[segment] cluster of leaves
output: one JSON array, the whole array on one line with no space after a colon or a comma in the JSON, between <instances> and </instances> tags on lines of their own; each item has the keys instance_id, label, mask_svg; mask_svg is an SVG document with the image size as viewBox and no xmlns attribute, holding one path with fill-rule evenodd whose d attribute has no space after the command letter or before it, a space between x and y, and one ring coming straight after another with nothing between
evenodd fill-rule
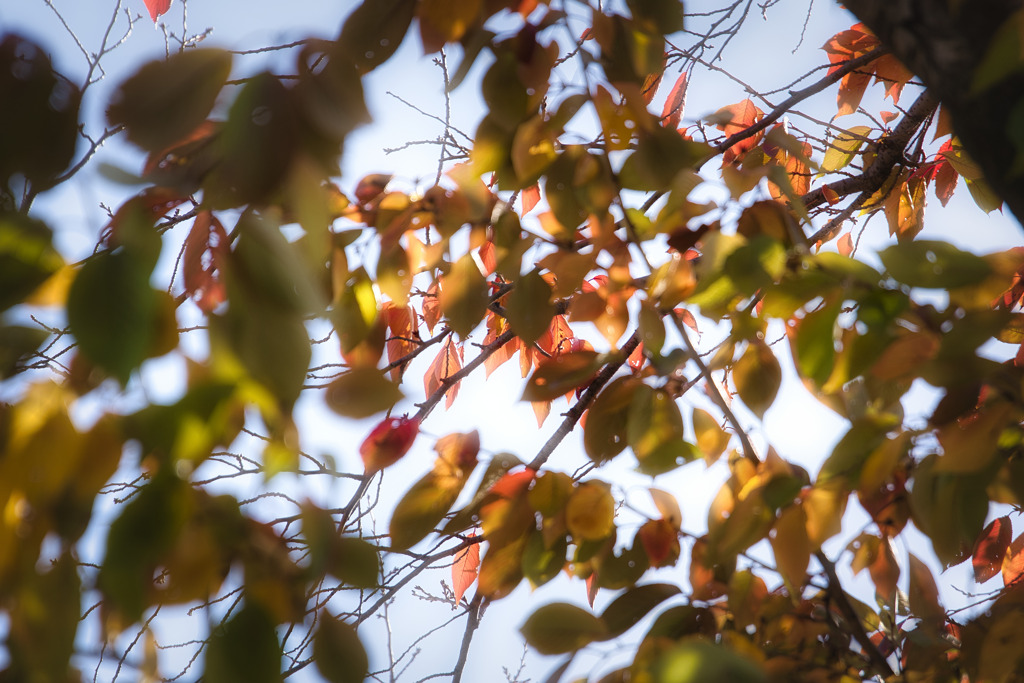
<instances>
[{"instance_id":1,"label":"cluster of leaves","mask_svg":"<svg viewBox=\"0 0 1024 683\"><path fill-rule=\"evenodd\" d=\"M778 121L801 101L838 83L838 115L855 114L873 77L896 104L912 76L859 25L827 41L828 74L768 113L749 100L723 107L703 122L681 127L689 71L675 79L659 115L650 111L669 65L694 57L665 38L683 30L683 6L674 0L631 0L621 14L578 3L590 25L573 46L554 39L571 18L543 1L368 0L351 13L337 39L304 41L288 78L266 71L232 81L235 57L223 49L188 49L144 66L118 88L107 121L146 154L142 191L115 210L93 256L65 265L48 227L27 213L35 196L60 182L74 155L79 90L53 70L39 47L9 35L0 46L1 90L22 94L0 108L2 129L26 131L0 147L0 308L0 371L18 387L15 403L1 405L0 601L10 618L11 677L67 678L83 593L98 590L106 639L144 624L164 605L228 605L200 646L210 680L275 680L313 664L329 681L363 680L370 665L355 628L406 584L386 571L395 562L452 562L453 601L478 621L483 604L567 574L582 580L592 608L599 589L622 591L600 614L566 602L542 606L521 631L539 653L571 655L591 643L615 639L670 600L648 627L632 663L603 680L856 679L903 672L936 680L1006 680L1018 667L1022 537L1012 538L1010 515L986 524L993 506L1024 502L1024 316L1024 251L974 255L942 242L919 240L929 187L945 205L961 175L983 210L999 204L925 92L903 113L881 115L885 125L833 129L824 145ZM485 111L466 157L421 194L391 190L389 175L366 176L348 196L334 183L346 135L368 119L361 78L392 57L415 21L428 54L458 43L464 58L448 85L456 88L485 52L492 58L480 83ZM328 510L308 503L272 524L246 513L236 496L212 493L196 473L259 428L263 453L237 458L270 478L313 459L301 451L292 409L315 373L310 331L319 325L336 341L341 370L320 388L327 406L348 419L384 416L359 447L364 465L348 505ZM477 431L438 438L436 463L393 508L387 538L361 533L360 503L372 482L409 452L436 405L457 403L461 381L482 366L487 375L516 356L539 426L562 396L571 404L548 444L528 463L502 453L481 464ZM633 527L620 519L615 488L598 476L570 475L547 466L551 451L578 426L592 468L633 455L640 473L656 477L691 462L726 460L729 474L709 510L705 533L687 533L673 493L650 489L658 515ZM737 414L740 402L758 420L770 415L789 362L811 392L850 424L815 476L752 442ZM104 415L86 428L71 415L109 380L130 388L146 360L181 351L183 317L199 317L209 355L190 360L186 392L175 402ZM1003 576L989 613L957 622L943 608L933 574L914 554L899 563L895 541L912 521L946 567L971 559L979 583ZM97 496L120 465L141 472L110 525L99 570L79 574L76 553ZM822 544L844 532L843 515L853 494L872 522L848 544L854 574L867 569L877 595L874 607L848 594ZM856 260L849 232L827 247L853 213L883 214L897 242L868 260ZM901 401L916 381L935 387L943 396L924 425L905 420ZM151 284L161 254L179 232L181 282L160 290ZM418 387L405 373L418 355L433 354L414 414L391 414ZM556 88L565 51L575 55L596 84ZM642 582L647 573L687 558L689 586ZM700 199L711 162L731 198L725 208ZM727 332L712 354L699 352L690 334L715 322ZM36 309L66 311L67 331L21 323ZM1018 348L1002 363L981 348L994 339ZM67 332L76 341L72 361L62 363L56 350ZM708 410L679 400L695 386L704 389ZM774 561L755 563L748 551L764 540ZM49 568L38 562L50 539L60 548ZM581 111L599 123L589 138L579 131ZM33 367L57 369L62 381L28 374ZM479 468L481 480L472 497L462 493ZM141 667L158 672L154 646ZM169 3L149 2L154 21ZM412 551L430 537L433 555Z\"/></svg>"}]
</instances>

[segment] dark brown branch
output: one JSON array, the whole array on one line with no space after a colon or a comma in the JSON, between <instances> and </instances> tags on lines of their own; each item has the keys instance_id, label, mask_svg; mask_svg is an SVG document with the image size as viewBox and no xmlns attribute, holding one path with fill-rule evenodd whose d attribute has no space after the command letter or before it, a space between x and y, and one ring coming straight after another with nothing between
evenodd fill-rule
<instances>
[{"instance_id":1,"label":"dark brown branch","mask_svg":"<svg viewBox=\"0 0 1024 683\"><path fill-rule=\"evenodd\" d=\"M888 50L881 48L877 48L857 58L847 61L840 68L811 85L793 93L785 100L776 106L759 121L743 130L736 133L715 145L716 152L714 156L728 149L737 143L749 138L764 130L801 102L809 97L822 91L829 86L839 81L847 75L886 54Z\"/></svg>"},{"instance_id":2,"label":"dark brown branch","mask_svg":"<svg viewBox=\"0 0 1024 683\"><path fill-rule=\"evenodd\" d=\"M931 89L923 91L890 135L884 137L877 142L876 157L869 167L860 174L814 189L802 197L804 205L809 210L826 202L824 188L828 188L837 195L841 197L856 193L867 193L869 197L884 185L895 167L903 161L906 148L913 136L938 106L938 99Z\"/></svg>"},{"instance_id":3,"label":"dark brown branch","mask_svg":"<svg viewBox=\"0 0 1024 683\"><path fill-rule=\"evenodd\" d=\"M571 432L582 415L589 407L599 392L625 362L630 355L640 343L639 333L635 332L621 348L621 359L604 366L577 401L565 415L563 421L529 464L529 468L535 471L539 470L544 464L562 440Z\"/></svg>"},{"instance_id":4,"label":"dark brown branch","mask_svg":"<svg viewBox=\"0 0 1024 683\"><path fill-rule=\"evenodd\" d=\"M828 580L828 591L830 596L839 608L850 632L872 664L877 674L887 679L893 676L894 672L891 667L865 631L860 620L842 587L836 572L834 563L819 549L815 555L824 570Z\"/></svg>"}]
</instances>

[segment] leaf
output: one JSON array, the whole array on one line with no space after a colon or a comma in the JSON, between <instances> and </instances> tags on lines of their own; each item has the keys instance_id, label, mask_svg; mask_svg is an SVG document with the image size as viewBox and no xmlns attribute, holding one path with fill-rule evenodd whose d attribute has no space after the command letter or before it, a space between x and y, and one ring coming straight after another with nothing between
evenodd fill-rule
<instances>
[{"instance_id":1,"label":"leaf","mask_svg":"<svg viewBox=\"0 0 1024 683\"><path fill-rule=\"evenodd\" d=\"M637 391L642 391L643 383L633 378L621 377L608 384L596 398L589 409L583 435L584 447L589 458L595 462L602 463L618 455L627 445L627 433L630 407Z\"/></svg>"},{"instance_id":2,"label":"leaf","mask_svg":"<svg viewBox=\"0 0 1024 683\"><path fill-rule=\"evenodd\" d=\"M868 135L871 131L870 126L854 126L842 132L830 143L820 167L821 173L833 173L847 166L853 159L862 146L868 141Z\"/></svg>"},{"instance_id":3,"label":"leaf","mask_svg":"<svg viewBox=\"0 0 1024 683\"><path fill-rule=\"evenodd\" d=\"M426 396L430 397L444 385L444 381L458 372L462 369L462 355L461 348L457 348L450 336L424 375L424 385ZM450 385L445 392L446 400L446 409L450 408L458 394L460 383L456 382Z\"/></svg>"},{"instance_id":4,"label":"leaf","mask_svg":"<svg viewBox=\"0 0 1024 683\"><path fill-rule=\"evenodd\" d=\"M841 532L843 515L848 501L850 492L843 478L835 477L824 482L820 482L804 492L802 508L806 519L807 540L814 549L818 549L828 539Z\"/></svg>"},{"instance_id":5,"label":"leaf","mask_svg":"<svg viewBox=\"0 0 1024 683\"><path fill-rule=\"evenodd\" d=\"M637 530L636 539L642 546L652 568L658 568L672 566L677 562L681 551L679 540L679 528L666 519L648 520Z\"/></svg>"},{"instance_id":6,"label":"leaf","mask_svg":"<svg viewBox=\"0 0 1024 683\"><path fill-rule=\"evenodd\" d=\"M207 644L204 676L205 680L229 683L277 683L283 680L281 669L282 649L275 631L275 625L267 611L258 605L249 601L227 621L214 629Z\"/></svg>"},{"instance_id":7,"label":"leaf","mask_svg":"<svg viewBox=\"0 0 1024 683\"><path fill-rule=\"evenodd\" d=\"M675 400L663 389L653 389L643 383L636 387L627 415L626 438L639 462L641 472L655 476L673 469L700 456L694 447L684 440L684 428L681 414Z\"/></svg>"},{"instance_id":8,"label":"leaf","mask_svg":"<svg viewBox=\"0 0 1024 683\"><path fill-rule=\"evenodd\" d=\"M961 250L945 242L921 240L913 242L891 246L879 253L879 257L888 272L897 280L913 287L952 289L980 283L991 273L991 266L981 257Z\"/></svg>"},{"instance_id":9,"label":"leaf","mask_svg":"<svg viewBox=\"0 0 1024 683\"><path fill-rule=\"evenodd\" d=\"M724 131L727 137L737 134L754 125L763 118L764 112L748 98L738 103L721 108L710 118L720 130ZM736 143L725 150L723 154L723 164L729 164L740 159L757 146L764 134L761 130L756 134Z\"/></svg>"},{"instance_id":10,"label":"leaf","mask_svg":"<svg viewBox=\"0 0 1024 683\"><path fill-rule=\"evenodd\" d=\"M994 520L989 524L978 538L972 554L972 562L975 580L980 584L989 580L1001 572L1004 559L1012 538L1012 526L1009 516L1004 516Z\"/></svg>"},{"instance_id":11,"label":"leaf","mask_svg":"<svg viewBox=\"0 0 1024 683\"><path fill-rule=\"evenodd\" d=\"M604 640L608 635L608 629L603 621L586 610L571 604L558 602L542 606L531 614L520 630L526 642L542 655L562 654L575 651L597 640Z\"/></svg>"},{"instance_id":12,"label":"leaf","mask_svg":"<svg viewBox=\"0 0 1024 683\"><path fill-rule=\"evenodd\" d=\"M588 481L580 484L570 496L565 506L566 524L569 531L577 542L601 540L609 536L614 528L615 500L611 494L609 486L603 482L595 481Z\"/></svg>"},{"instance_id":13,"label":"leaf","mask_svg":"<svg viewBox=\"0 0 1024 683\"><path fill-rule=\"evenodd\" d=\"M669 128L678 128L683 113L685 109L689 72L683 71L669 93L664 104L661 119L662 125Z\"/></svg>"},{"instance_id":14,"label":"leaf","mask_svg":"<svg viewBox=\"0 0 1024 683\"><path fill-rule=\"evenodd\" d=\"M477 590L478 594L493 600L499 599L506 596L513 591L523 578L522 559L528 535L521 533L514 540L497 546L491 543L480 565Z\"/></svg>"},{"instance_id":15,"label":"leaf","mask_svg":"<svg viewBox=\"0 0 1024 683\"><path fill-rule=\"evenodd\" d=\"M918 618L939 623L944 622L946 615L939 602L938 589L932 574L924 563L911 553L908 557L909 561L909 583L908 598L911 611Z\"/></svg>"},{"instance_id":16,"label":"leaf","mask_svg":"<svg viewBox=\"0 0 1024 683\"><path fill-rule=\"evenodd\" d=\"M763 419L765 412L773 404L781 383L781 366L769 347L763 341L757 340L750 343L742 357L734 364L732 374L740 397L751 411Z\"/></svg>"},{"instance_id":17,"label":"leaf","mask_svg":"<svg viewBox=\"0 0 1024 683\"><path fill-rule=\"evenodd\" d=\"M62 267L63 261L59 254L52 246L52 233L45 224L18 213L7 213L0 216L0 311L20 303Z\"/></svg>"},{"instance_id":18,"label":"leaf","mask_svg":"<svg viewBox=\"0 0 1024 683\"><path fill-rule=\"evenodd\" d=\"M541 196L539 184L533 184L522 191L521 195L522 209L522 213L524 216L532 211L540 201Z\"/></svg>"},{"instance_id":19,"label":"leaf","mask_svg":"<svg viewBox=\"0 0 1024 683\"><path fill-rule=\"evenodd\" d=\"M226 300L227 294L221 275L221 269L227 261L230 249L228 236L221 222L209 211L200 211L185 241L183 253L182 266L185 293L194 299L201 310L205 313L210 313Z\"/></svg>"},{"instance_id":20,"label":"leaf","mask_svg":"<svg viewBox=\"0 0 1024 683\"><path fill-rule=\"evenodd\" d=\"M382 309L382 315L388 330L386 349L389 364L393 364L407 356L419 347L418 319L415 311L411 305L398 306L390 302L384 302ZM391 374L393 380L400 381L407 364L403 364L392 369Z\"/></svg>"},{"instance_id":21,"label":"leaf","mask_svg":"<svg viewBox=\"0 0 1024 683\"><path fill-rule=\"evenodd\" d=\"M442 280L439 304L451 328L464 338L483 320L489 301L486 282L471 254L467 253L452 266L451 270Z\"/></svg>"},{"instance_id":22,"label":"leaf","mask_svg":"<svg viewBox=\"0 0 1024 683\"><path fill-rule=\"evenodd\" d=\"M540 274L537 268L523 276L515 283L515 287L509 292L505 306L506 316L512 329L524 343L531 344L538 340L549 328L553 317L558 312L551 300L552 294L551 287Z\"/></svg>"},{"instance_id":23,"label":"leaf","mask_svg":"<svg viewBox=\"0 0 1024 683\"><path fill-rule=\"evenodd\" d=\"M452 581L455 604L460 604L465 591L477 580L480 561L480 543L473 543L457 555L452 566ZM466 538L476 538L476 533L469 533Z\"/></svg>"},{"instance_id":24,"label":"leaf","mask_svg":"<svg viewBox=\"0 0 1024 683\"><path fill-rule=\"evenodd\" d=\"M125 125L129 141L151 152L164 150L184 138L199 126L208 116L231 71L232 57L230 53L221 49L200 48L176 52L166 60L149 62L121 85L114 95L106 115L111 126Z\"/></svg>"},{"instance_id":25,"label":"leaf","mask_svg":"<svg viewBox=\"0 0 1024 683\"><path fill-rule=\"evenodd\" d=\"M554 399L590 382L600 367L608 360L594 351L579 351L570 353L564 353L552 356L541 361L529 379L521 397L525 401L545 401Z\"/></svg>"},{"instance_id":26,"label":"leaf","mask_svg":"<svg viewBox=\"0 0 1024 683\"><path fill-rule=\"evenodd\" d=\"M323 609L318 616L318 625L313 637L312 658L320 675L330 683L360 683L366 678L369 668L369 661L365 650L354 628L340 619L333 616Z\"/></svg>"},{"instance_id":27,"label":"leaf","mask_svg":"<svg viewBox=\"0 0 1024 683\"><path fill-rule=\"evenodd\" d=\"M357 419L369 417L391 408L404 396L397 385L384 377L375 367L355 367L342 374L328 385L325 395L325 400L329 408L340 415Z\"/></svg>"},{"instance_id":28,"label":"leaf","mask_svg":"<svg viewBox=\"0 0 1024 683\"><path fill-rule=\"evenodd\" d=\"M1019 582L1022 575L1024 575L1024 534L1022 534L1012 541L1002 561L1001 572L1004 586L1010 586Z\"/></svg>"},{"instance_id":29,"label":"leaf","mask_svg":"<svg viewBox=\"0 0 1024 683\"><path fill-rule=\"evenodd\" d=\"M763 579L755 575L749 569L735 572L730 578L729 583L728 605L737 626L741 628L746 628L759 622L758 616L761 606L768 594L767 588Z\"/></svg>"},{"instance_id":30,"label":"leaf","mask_svg":"<svg viewBox=\"0 0 1024 683\"><path fill-rule=\"evenodd\" d=\"M707 411L696 407L693 412L693 424L696 437L696 446L703 453L705 461L709 466L718 460L729 444L731 437Z\"/></svg>"},{"instance_id":31,"label":"leaf","mask_svg":"<svg viewBox=\"0 0 1024 683\"><path fill-rule=\"evenodd\" d=\"M364 0L348 17L344 22L338 42L347 49L351 58L357 65L361 73L369 72L389 59L400 46L415 14L416 4L415 0Z\"/></svg>"},{"instance_id":32,"label":"leaf","mask_svg":"<svg viewBox=\"0 0 1024 683\"><path fill-rule=\"evenodd\" d=\"M728 681L732 683L763 683L768 680L766 674L755 662L723 645L701 640L684 640L657 656L653 669L655 673L653 679L662 683L701 683L705 681Z\"/></svg>"},{"instance_id":33,"label":"leaf","mask_svg":"<svg viewBox=\"0 0 1024 683\"><path fill-rule=\"evenodd\" d=\"M807 519L802 505L788 505L780 512L769 535L769 539L775 558L776 566L784 580L790 594L798 594L805 583L812 547L807 531Z\"/></svg>"},{"instance_id":34,"label":"leaf","mask_svg":"<svg viewBox=\"0 0 1024 683\"><path fill-rule=\"evenodd\" d=\"M158 18L169 10L171 4L171 0L144 0L146 6L151 16L152 21L156 23Z\"/></svg>"},{"instance_id":35,"label":"leaf","mask_svg":"<svg viewBox=\"0 0 1024 683\"><path fill-rule=\"evenodd\" d=\"M677 585L665 583L654 583L632 587L617 597L603 611L600 618L607 627L607 639L616 638L625 633L654 609L667 600L682 593Z\"/></svg>"},{"instance_id":36,"label":"leaf","mask_svg":"<svg viewBox=\"0 0 1024 683\"><path fill-rule=\"evenodd\" d=\"M366 473L371 475L397 462L411 447L416 438L419 428L419 421L415 418L400 417L402 418L387 418L381 422L373 429L360 446L360 454L363 460Z\"/></svg>"},{"instance_id":37,"label":"leaf","mask_svg":"<svg viewBox=\"0 0 1024 683\"><path fill-rule=\"evenodd\" d=\"M549 545L545 540L546 534L544 530L534 530L529 533L529 538L523 553L522 562L523 573L530 583L532 589L541 586L557 577L565 569L568 546L568 542L563 529L554 537Z\"/></svg>"}]
</instances>

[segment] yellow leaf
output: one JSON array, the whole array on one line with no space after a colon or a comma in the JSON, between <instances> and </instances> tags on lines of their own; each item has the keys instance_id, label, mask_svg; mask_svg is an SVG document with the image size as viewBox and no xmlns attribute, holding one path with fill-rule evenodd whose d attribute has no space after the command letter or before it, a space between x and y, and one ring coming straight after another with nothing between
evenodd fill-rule
<instances>
[{"instance_id":1,"label":"yellow leaf","mask_svg":"<svg viewBox=\"0 0 1024 683\"><path fill-rule=\"evenodd\" d=\"M807 531L807 520L803 506L798 503L784 508L779 515L769 536L770 542L775 556L776 566L792 595L799 595L800 589L805 581L812 547Z\"/></svg>"},{"instance_id":2,"label":"yellow leaf","mask_svg":"<svg viewBox=\"0 0 1024 683\"><path fill-rule=\"evenodd\" d=\"M824 541L839 533L842 528L842 519L849 497L849 491L844 477L836 477L823 482L819 482L812 488L805 492L802 506L805 512L807 537L813 548L818 549Z\"/></svg>"},{"instance_id":3,"label":"yellow leaf","mask_svg":"<svg viewBox=\"0 0 1024 683\"><path fill-rule=\"evenodd\" d=\"M615 501L606 483L597 481L588 481L580 484L570 497L566 505L566 523L570 532L578 540L600 540L607 537L614 528Z\"/></svg>"}]
</instances>

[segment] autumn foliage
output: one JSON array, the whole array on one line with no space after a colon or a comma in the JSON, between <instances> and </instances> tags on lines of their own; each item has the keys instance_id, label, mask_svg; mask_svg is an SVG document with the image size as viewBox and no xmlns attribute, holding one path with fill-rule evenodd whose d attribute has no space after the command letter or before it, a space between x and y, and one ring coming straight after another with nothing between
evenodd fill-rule
<instances>
[{"instance_id":1,"label":"autumn foliage","mask_svg":"<svg viewBox=\"0 0 1024 683\"><path fill-rule=\"evenodd\" d=\"M580 653L615 640L631 653L584 674L601 681L846 680L1009 681L1021 676L1024 471L1024 249L975 253L928 235L925 207L934 196L944 208L963 187L984 213L1002 205L953 131L956 125L932 94L860 23L825 40L819 65L785 100L754 95L695 113L686 99L707 59L679 46L691 19L675 0L554 3L541 1L367 0L351 11L334 39L310 39L288 46L288 74L251 68L239 53L191 45L135 69L105 105L106 127L137 153L133 195L111 209L94 251L77 262L58 248L61 226L32 204L76 175L88 159L76 145L83 89L55 71L42 47L14 34L0 38L0 132L19 132L0 142L0 453L0 595L11 680L69 680L91 653L136 661L143 681L169 677L153 619L181 605L208 618L186 645L204 680L280 680L312 666L327 681L355 681L402 668L365 635L395 597L431 569L446 583L437 597L468 623L448 677L460 681L486 607L522 589L561 581L563 599L530 606L519 631L533 653L560 656L548 681L565 680ZM363 85L410 39L443 64L444 87L479 90L481 115L468 142L444 137L437 181L410 189L389 172L339 178L346 138L370 119ZM764 432L794 377L844 424L810 471L775 450ZM514 454L488 436L496 416L470 412L465 428L438 435L431 415L474 402L466 378L492 375L487 390L511 393L533 411L521 428L550 435L539 452ZM313 402L361 437L329 454L311 453L298 415ZM172 401L152 401L145 387L154 358L180 360L182 389ZM987 592L967 607L951 609L943 571L964 564ZM683 519L679 469L716 492L704 519ZM832 120L791 125L804 101L822 92ZM878 249L859 247L867 219L886 225ZM924 386L937 398L925 415L908 407ZM167 0L145 0L154 23L173 9ZM317 501L318 477L332 482L330 506ZM96 564L79 560L89 544L103 548ZM173 273L159 264L177 252Z\"/></svg>"}]
</instances>

